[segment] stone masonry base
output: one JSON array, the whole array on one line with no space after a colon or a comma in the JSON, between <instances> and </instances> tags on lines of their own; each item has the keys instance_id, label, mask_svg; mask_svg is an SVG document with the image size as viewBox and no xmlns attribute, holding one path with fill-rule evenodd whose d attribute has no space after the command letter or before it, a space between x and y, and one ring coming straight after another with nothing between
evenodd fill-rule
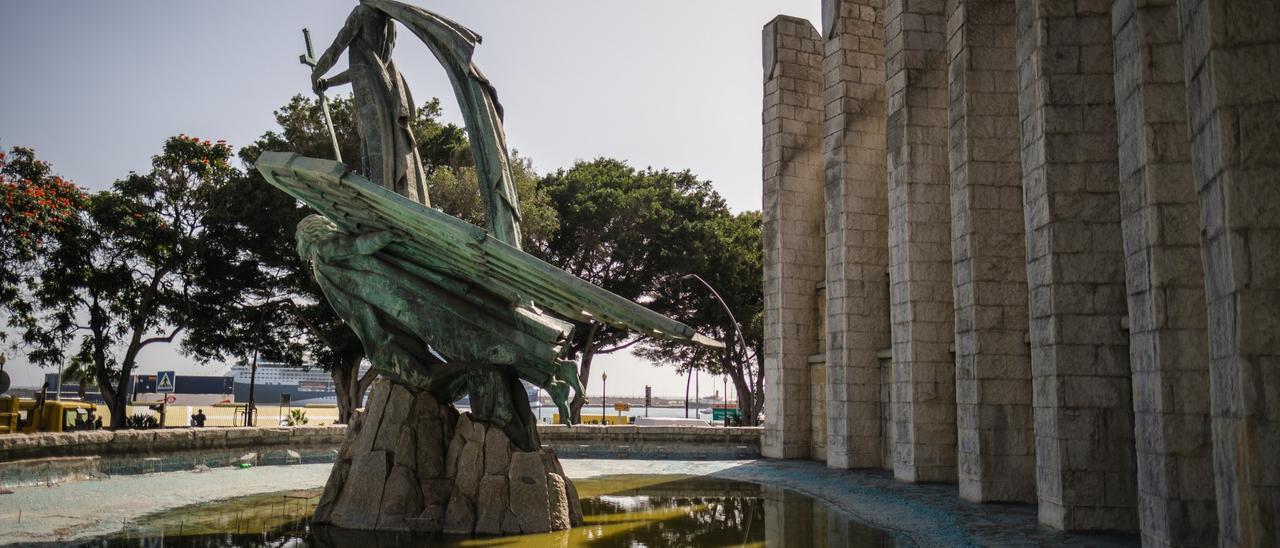
<instances>
[{"instance_id":1,"label":"stone masonry base","mask_svg":"<svg viewBox=\"0 0 1280 548\"><path fill-rule=\"evenodd\" d=\"M471 420L470 413L461 415L448 404L440 404L428 392L416 392L380 379L372 388L367 409L356 413L316 511L313 521L343 528L467 534L502 534L535 533L563 530L583 522L577 492L552 451L526 452L516 449L501 429Z\"/></svg>"}]
</instances>

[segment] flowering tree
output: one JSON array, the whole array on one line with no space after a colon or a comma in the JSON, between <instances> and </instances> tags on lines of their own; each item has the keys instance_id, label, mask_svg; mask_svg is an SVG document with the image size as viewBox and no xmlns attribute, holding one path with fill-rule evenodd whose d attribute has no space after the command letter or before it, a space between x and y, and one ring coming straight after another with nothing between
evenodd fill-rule
<instances>
[{"instance_id":1,"label":"flowering tree","mask_svg":"<svg viewBox=\"0 0 1280 548\"><path fill-rule=\"evenodd\" d=\"M218 301L219 283L200 283L198 255L206 245L204 228L209 192L240 175L230 164L230 146L182 135L166 140L162 153L152 158L152 169L146 174L133 173L113 184L112 189L87 196L63 185L46 184L44 193L17 190L4 214L29 219L11 229L20 236L11 244L13 260L25 275L22 286L4 296L0 304L11 311L9 324L22 332L22 344L33 363L56 364L67 358L89 365L110 412L112 428L123 426L129 379L140 351L153 344L171 343L183 329L206 313L201 303ZM29 172L23 180L33 180L38 171Z\"/></svg>"},{"instance_id":2,"label":"flowering tree","mask_svg":"<svg viewBox=\"0 0 1280 548\"><path fill-rule=\"evenodd\" d=\"M69 224L75 224L88 201L87 195L72 183L53 174L50 164L36 159L34 151L29 148L15 147L7 154L0 150L0 310L6 309L13 314L23 314L29 312L20 306L15 309L4 304L17 304L16 297L21 292L24 280L30 278L35 261L49 242ZM5 337L0 331L0 341Z\"/></svg>"}]
</instances>

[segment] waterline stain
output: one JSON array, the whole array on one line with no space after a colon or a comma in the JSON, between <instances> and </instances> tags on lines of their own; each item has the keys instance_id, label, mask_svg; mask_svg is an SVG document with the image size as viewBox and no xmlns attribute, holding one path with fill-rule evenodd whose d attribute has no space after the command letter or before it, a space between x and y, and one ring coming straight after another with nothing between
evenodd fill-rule
<instances>
[{"instance_id":1,"label":"waterline stain","mask_svg":"<svg viewBox=\"0 0 1280 548\"><path fill-rule=\"evenodd\" d=\"M574 480L583 502L585 524L568 531L501 537L468 537L346 530L310 524L310 518L322 490L289 491L235 498L178 508L143 517L119 533L90 541L86 545L110 547L156 546L197 547L303 545L321 547L455 546L460 547L507 546L891 546L902 544L889 533L857 522L799 493L743 482L700 476L670 475L613 475Z\"/></svg>"}]
</instances>

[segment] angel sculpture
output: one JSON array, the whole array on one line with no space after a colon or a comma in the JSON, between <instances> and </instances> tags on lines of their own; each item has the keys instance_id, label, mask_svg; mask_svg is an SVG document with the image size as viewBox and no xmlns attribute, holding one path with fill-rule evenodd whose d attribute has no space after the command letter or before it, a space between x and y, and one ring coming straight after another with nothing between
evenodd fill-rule
<instances>
[{"instance_id":1,"label":"angel sculpture","mask_svg":"<svg viewBox=\"0 0 1280 548\"><path fill-rule=\"evenodd\" d=\"M264 152L256 164L268 181L320 212L301 221L296 234L299 254L308 262L330 305L358 336L375 371L415 389L430 390L443 403L469 394L474 420L499 426L518 448L534 452L539 446L534 417L520 379L546 389L567 422L569 392L583 393L569 344L575 323L597 322L662 337L716 347L722 346L683 325L521 252L519 207L502 130L502 110L493 87L470 60L481 37L461 25L417 7L390 0L360 0L335 41L315 63L312 79L317 91L349 81L354 87L366 175L354 174L339 162L306 158L290 153ZM486 212L487 226L482 229L426 206L427 198L407 117L412 115L411 97L390 57L397 20L422 39L446 69L463 112ZM347 51L351 67L339 76L324 77L342 51Z\"/></svg>"}]
</instances>

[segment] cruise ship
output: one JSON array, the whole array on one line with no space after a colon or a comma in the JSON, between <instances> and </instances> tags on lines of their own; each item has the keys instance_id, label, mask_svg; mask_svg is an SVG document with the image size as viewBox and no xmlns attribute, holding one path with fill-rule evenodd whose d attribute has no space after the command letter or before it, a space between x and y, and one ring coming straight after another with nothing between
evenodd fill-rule
<instances>
[{"instance_id":1,"label":"cruise ship","mask_svg":"<svg viewBox=\"0 0 1280 548\"><path fill-rule=\"evenodd\" d=\"M288 395L290 402L294 405L301 405L309 403L336 403L335 387L331 374L316 366L294 366L277 362L259 361L255 379L252 375L252 368L250 364L243 363L233 366L227 376L233 377L235 402L248 402L251 381L256 385L254 389L254 400L261 404L272 404L280 402L283 395ZM360 369L359 373L362 377L371 366L366 362Z\"/></svg>"},{"instance_id":2,"label":"cruise ship","mask_svg":"<svg viewBox=\"0 0 1280 548\"><path fill-rule=\"evenodd\" d=\"M287 394L292 405L303 405L309 403L336 403L335 387L331 374L316 366L293 366L279 362L259 361L255 383L254 400L260 404L274 404L282 401L281 396ZM242 363L232 367L227 376L234 378L234 398L236 402L248 402L251 379L251 365ZM531 407L537 407L539 400L539 388L522 380ZM454 404L464 408L469 407L469 398L465 396ZM371 367L366 361L360 368L359 374L362 378Z\"/></svg>"}]
</instances>

